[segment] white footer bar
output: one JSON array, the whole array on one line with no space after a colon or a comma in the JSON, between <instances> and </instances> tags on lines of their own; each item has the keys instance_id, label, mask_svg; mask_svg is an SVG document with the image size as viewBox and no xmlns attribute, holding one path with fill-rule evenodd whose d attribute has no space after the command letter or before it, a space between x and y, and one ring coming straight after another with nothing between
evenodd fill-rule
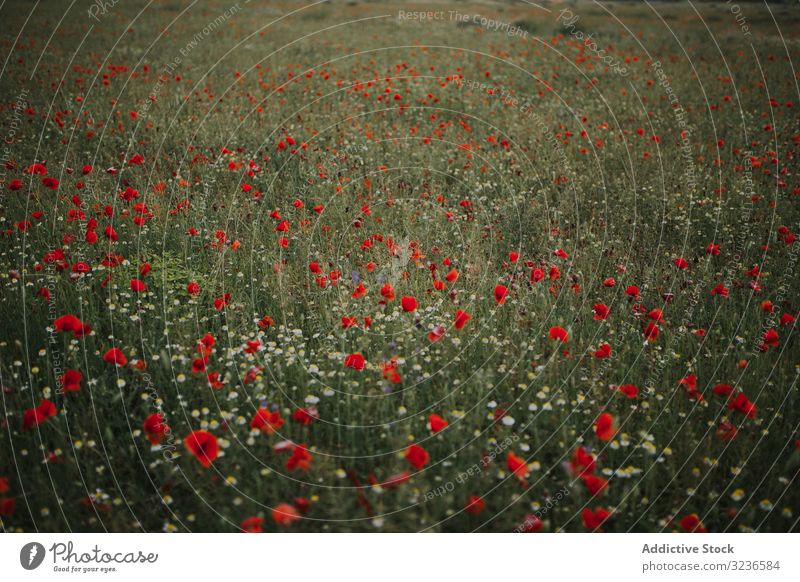
<instances>
[{"instance_id":1,"label":"white footer bar","mask_svg":"<svg viewBox=\"0 0 800 582\"><path fill-rule=\"evenodd\" d=\"M254 579L353 581L366 576L385 582L416 580L489 579L500 576L523 580L544 579L548 576L583 576L619 581L648 579L725 580L757 576L759 580L800 580L800 537L790 534L354 534L9 534L0 536L0 568L6 580L99 579L116 581Z\"/></svg>"}]
</instances>

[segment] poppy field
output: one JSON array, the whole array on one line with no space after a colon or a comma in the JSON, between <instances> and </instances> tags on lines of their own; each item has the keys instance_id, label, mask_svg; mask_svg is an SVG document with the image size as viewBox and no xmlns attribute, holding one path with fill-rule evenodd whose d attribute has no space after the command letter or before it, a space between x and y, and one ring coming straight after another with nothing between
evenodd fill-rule
<instances>
[{"instance_id":1,"label":"poppy field","mask_svg":"<svg viewBox=\"0 0 800 582\"><path fill-rule=\"evenodd\" d=\"M800 231L800 10L789 4L702 2L447 3L203 1L4 3L0 100L0 317L0 525L7 532L791 532L800 530L800 347L797 337Z\"/></svg>"}]
</instances>

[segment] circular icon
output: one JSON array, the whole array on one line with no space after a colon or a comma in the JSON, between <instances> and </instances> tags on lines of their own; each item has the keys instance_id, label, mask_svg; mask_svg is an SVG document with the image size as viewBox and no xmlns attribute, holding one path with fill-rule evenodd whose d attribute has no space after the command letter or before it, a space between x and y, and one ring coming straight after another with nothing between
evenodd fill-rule
<instances>
[{"instance_id":1,"label":"circular icon","mask_svg":"<svg viewBox=\"0 0 800 582\"><path fill-rule=\"evenodd\" d=\"M40 566L45 557L45 549L43 545L37 542L30 542L23 546L20 552L20 562L23 568L27 570L33 570Z\"/></svg>"}]
</instances>

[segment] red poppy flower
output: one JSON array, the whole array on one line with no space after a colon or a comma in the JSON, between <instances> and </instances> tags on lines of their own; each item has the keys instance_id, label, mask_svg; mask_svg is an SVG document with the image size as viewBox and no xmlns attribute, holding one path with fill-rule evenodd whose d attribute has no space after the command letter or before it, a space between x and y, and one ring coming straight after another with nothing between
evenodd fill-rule
<instances>
[{"instance_id":1,"label":"red poppy flower","mask_svg":"<svg viewBox=\"0 0 800 582\"><path fill-rule=\"evenodd\" d=\"M248 533L263 533L263 528L264 518L257 516L253 516L244 519L240 524L240 528L243 532Z\"/></svg>"},{"instance_id":2,"label":"red poppy flower","mask_svg":"<svg viewBox=\"0 0 800 582\"><path fill-rule=\"evenodd\" d=\"M558 326L552 326L549 331L549 338L553 340L557 340L563 342L568 342L569 338L568 332L562 327Z\"/></svg>"},{"instance_id":3,"label":"red poppy flower","mask_svg":"<svg viewBox=\"0 0 800 582\"><path fill-rule=\"evenodd\" d=\"M680 257L673 261L673 264L680 270L686 269L688 266L688 262L684 259Z\"/></svg>"},{"instance_id":4,"label":"red poppy flower","mask_svg":"<svg viewBox=\"0 0 800 582\"><path fill-rule=\"evenodd\" d=\"M367 294L367 289L363 282L359 282L359 283L353 291L351 297L354 299L358 299L362 297Z\"/></svg>"},{"instance_id":5,"label":"red poppy flower","mask_svg":"<svg viewBox=\"0 0 800 582\"><path fill-rule=\"evenodd\" d=\"M306 471L310 469L312 459L312 455L304 445L296 445L292 450L292 454L285 464L288 471L299 470Z\"/></svg>"},{"instance_id":6,"label":"red poppy flower","mask_svg":"<svg viewBox=\"0 0 800 582\"><path fill-rule=\"evenodd\" d=\"M474 495L470 495L465 504L465 511L472 515L478 515L483 512L486 506L484 499L478 496Z\"/></svg>"},{"instance_id":7,"label":"red poppy flower","mask_svg":"<svg viewBox=\"0 0 800 582\"><path fill-rule=\"evenodd\" d=\"M23 414L23 430L29 429L42 423L48 418L56 415L56 409L54 403L46 399L41 401L39 405L34 408L26 409Z\"/></svg>"},{"instance_id":8,"label":"red poppy flower","mask_svg":"<svg viewBox=\"0 0 800 582\"><path fill-rule=\"evenodd\" d=\"M214 371L210 371L206 376L207 383L212 389L217 390L221 389L224 385L220 372Z\"/></svg>"},{"instance_id":9,"label":"red poppy flower","mask_svg":"<svg viewBox=\"0 0 800 582\"><path fill-rule=\"evenodd\" d=\"M611 440L617 432L614 426L614 417L609 413L602 413L595 422L595 432L599 440L606 442Z\"/></svg>"},{"instance_id":10,"label":"red poppy flower","mask_svg":"<svg viewBox=\"0 0 800 582\"><path fill-rule=\"evenodd\" d=\"M262 345L259 339L253 340L246 340L245 347L243 348L243 352L249 354L254 354L258 352Z\"/></svg>"},{"instance_id":11,"label":"red poppy flower","mask_svg":"<svg viewBox=\"0 0 800 582\"><path fill-rule=\"evenodd\" d=\"M82 380L82 375L79 371L72 369L68 369L60 378L60 383L61 387L64 392L72 392L79 391L81 387L80 384Z\"/></svg>"},{"instance_id":12,"label":"red poppy flower","mask_svg":"<svg viewBox=\"0 0 800 582\"><path fill-rule=\"evenodd\" d=\"M503 305L507 299L508 291L508 287L499 284L494 287L494 298L497 305Z\"/></svg>"},{"instance_id":13,"label":"red poppy flower","mask_svg":"<svg viewBox=\"0 0 800 582\"><path fill-rule=\"evenodd\" d=\"M607 319L610 314L610 309L606 304L602 303L598 303L593 306L593 318L599 321Z\"/></svg>"},{"instance_id":14,"label":"red poppy flower","mask_svg":"<svg viewBox=\"0 0 800 582\"><path fill-rule=\"evenodd\" d=\"M289 504L285 503L280 503L272 511L272 519L277 525L284 526L291 526L293 523L301 518L296 508Z\"/></svg>"},{"instance_id":15,"label":"red poppy flower","mask_svg":"<svg viewBox=\"0 0 800 582\"><path fill-rule=\"evenodd\" d=\"M75 338L80 337L91 333L91 328L74 315L70 314L66 314L55 319L53 324L57 332L72 332Z\"/></svg>"},{"instance_id":16,"label":"red poppy flower","mask_svg":"<svg viewBox=\"0 0 800 582\"><path fill-rule=\"evenodd\" d=\"M762 274L760 270L760 266L756 264L749 270L744 273L748 276L757 278L762 276Z\"/></svg>"},{"instance_id":17,"label":"red poppy flower","mask_svg":"<svg viewBox=\"0 0 800 582\"><path fill-rule=\"evenodd\" d=\"M152 413L147 417L143 423L143 430L151 445L156 445L160 443L169 430L168 425L164 423L163 416L159 413Z\"/></svg>"},{"instance_id":18,"label":"red poppy flower","mask_svg":"<svg viewBox=\"0 0 800 582\"><path fill-rule=\"evenodd\" d=\"M779 344L779 336L775 329L769 329L762 335L763 342L767 347L777 348Z\"/></svg>"},{"instance_id":19,"label":"red poppy flower","mask_svg":"<svg viewBox=\"0 0 800 582\"><path fill-rule=\"evenodd\" d=\"M539 532L543 528L543 524L541 520L537 515L533 514L527 514L524 519L522 523L517 528L520 533L534 533Z\"/></svg>"},{"instance_id":20,"label":"red poppy flower","mask_svg":"<svg viewBox=\"0 0 800 582\"><path fill-rule=\"evenodd\" d=\"M354 353L345 357L344 364L347 367L358 371L362 371L365 367L366 361L363 355L359 353Z\"/></svg>"},{"instance_id":21,"label":"red poppy flower","mask_svg":"<svg viewBox=\"0 0 800 582\"><path fill-rule=\"evenodd\" d=\"M387 283L382 286L380 292L386 301L394 300L395 296L395 292L391 284Z\"/></svg>"},{"instance_id":22,"label":"red poppy flower","mask_svg":"<svg viewBox=\"0 0 800 582\"><path fill-rule=\"evenodd\" d=\"M639 288L636 286L628 286L625 291L625 294L635 299L639 297L639 292L640 294Z\"/></svg>"},{"instance_id":23,"label":"red poppy flower","mask_svg":"<svg viewBox=\"0 0 800 582\"><path fill-rule=\"evenodd\" d=\"M0 516L5 517L12 517L15 511L16 505L16 501L12 498L6 497L2 497L0 500Z\"/></svg>"},{"instance_id":24,"label":"red poppy flower","mask_svg":"<svg viewBox=\"0 0 800 582\"><path fill-rule=\"evenodd\" d=\"M431 330L428 334L428 340L432 342L439 341L443 336L445 332L444 326L438 325Z\"/></svg>"},{"instance_id":25,"label":"red poppy flower","mask_svg":"<svg viewBox=\"0 0 800 582\"><path fill-rule=\"evenodd\" d=\"M271 434L283 426L284 422L280 415L280 411L271 411L262 407L257 410L250 423L250 428L266 434Z\"/></svg>"},{"instance_id":26,"label":"red poppy flower","mask_svg":"<svg viewBox=\"0 0 800 582\"><path fill-rule=\"evenodd\" d=\"M419 470L429 462L430 456L428 452L422 447L416 444L413 444L406 449L405 456L406 460L417 470Z\"/></svg>"},{"instance_id":27,"label":"red poppy flower","mask_svg":"<svg viewBox=\"0 0 800 582\"><path fill-rule=\"evenodd\" d=\"M319 419L319 413L315 407L307 407L305 408L300 408L295 410L292 417L293 421L299 424L306 425L306 426L312 424L314 420Z\"/></svg>"},{"instance_id":28,"label":"red poppy flower","mask_svg":"<svg viewBox=\"0 0 800 582\"><path fill-rule=\"evenodd\" d=\"M184 443L187 449L200 463L204 468L208 468L218 455L219 449L217 438L209 432L204 430L195 430L184 439Z\"/></svg>"},{"instance_id":29,"label":"red poppy flower","mask_svg":"<svg viewBox=\"0 0 800 582\"><path fill-rule=\"evenodd\" d=\"M721 383L715 385L712 390L714 394L720 396L728 398L732 394L733 390L732 386L728 384Z\"/></svg>"},{"instance_id":30,"label":"red poppy flower","mask_svg":"<svg viewBox=\"0 0 800 582\"><path fill-rule=\"evenodd\" d=\"M722 283L718 283L710 292L712 296L716 296L727 297L729 293L729 291Z\"/></svg>"},{"instance_id":31,"label":"red poppy flower","mask_svg":"<svg viewBox=\"0 0 800 582\"><path fill-rule=\"evenodd\" d=\"M646 341L653 341L657 339L659 334L659 327L653 322L648 323L643 332L644 337Z\"/></svg>"},{"instance_id":32,"label":"red poppy flower","mask_svg":"<svg viewBox=\"0 0 800 582\"><path fill-rule=\"evenodd\" d=\"M544 271L540 268L533 268L530 274L530 280L532 284L536 283L543 280L545 276Z\"/></svg>"},{"instance_id":33,"label":"red poppy flower","mask_svg":"<svg viewBox=\"0 0 800 582\"><path fill-rule=\"evenodd\" d=\"M231 295L228 293L226 293L214 299L214 304L215 310L219 311L228 305L231 299Z\"/></svg>"},{"instance_id":34,"label":"red poppy flower","mask_svg":"<svg viewBox=\"0 0 800 582\"><path fill-rule=\"evenodd\" d=\"M683 517L680 521L679 524L682 530L689 533L706 533L707 531L702 522L697 514L693 513Z\"/></svg>"},{"instance_id":35,"label":"red poppy flower","mask_svg":"<svg viewBox=\"0 0 800 582\"><path fill-rule=\"evenodd\" d=\"M146 292L147 288L146 284L142 281L138 279L130 279L130 290L137 292Z\"/></svg>"},{"instance_id":36,"label":"red poppy flower","mask_svg":"<svg viewBox=\"0 0 800 582\"><path fill-rule=\"evenodd\" d=\"M454 326L456 330L461 330L472 317L465 311L458 309L455 315Z\"/></svg>"},{"instance_id":37,"label":"red poppy flower","mask_svg":"<svg viewBox=\"0 0 800 582\"><path fill-rule=\"evenodd\" d=\"M728 407L729 410L735 410L743 414L748 418L755 418L757 411L756 405L751 402L744 393L740 392L729 402Z\"/></svg>"},{"instance_id":38,"label":"red poppy flower","mask_svg":"<svg viewBox=\"0 0 800 582\"><path fill-rule=\"evenodd\" d=\"M303 497L294 497L292 505L301 513L307 513L310 508L311 502L307 498Z\"/></svg>"},{"instance_id":39,"label":"red poppy flower","mask_svg":"<svg viewBox=\"0 0 800 582\"><path fill-rule=\"evenodd\" d=\"M401 299L401 306L404 312L412 312L417 310L418 304L417 300L411 296L403 296Z\"/></svg>"},{"instance_id":40,"label":"red poppy flower","mask_svg":"<svg viewBox=\"0 0 800 582\"><path fill-rule=\"evenodd\" d=\"M593 354L595 358L602 359L607 358L611 356L612 352L611 346L607 343L603 343L597 350L595 350Z\"/></svg>"},{"instance_id":41,"label":"red poppy flower","mask_svg":"<svg viewBox=\"0 0 800 582\"><path fill-rule=\"evenodd\" d=\"M582 476L582 480L588 491L591 496L600 496L608 489L608 481L604 478L591 474Z\"/></svg>"},{"instance_id":42,"label":"red poppy flower","mask_svg":"<svg viewBox=\"0 0 800 582\"><path fill-rule=\"evenodd\" d=\"M618 390L628 398L632 399L638 397L638 389L635 385L631 384L624 384L619 386Z\"/></svg>"},{"instance_id":43,"label":"red poppy flower","mask_svg":"<svg viewBox=\"0 0 800 582\"><path fill-rule=\"evenodd\" d=\"M265 315L259 320L258 325L260 329L266 329L270 327L275 325L275 321L269 315Z\"/></svg>"},{"instance_id":44,"label":"red poppy flower","mask_svg":"<svg viewBox=\"0 0 800 582\"><path fill-rule=\"evenodd\" d=\"M199 284L193 281L187 284L187 288L186 289L188 294L192 296L196 296L200 294L201 288Z\"/></svg>"},{"instance_id":45,"label":"red poppy flower","mask_svg":"<svg viewBox=\"0 0 800 582\"><path fill-rule=\"evenodd\" d=\"M428 418L428 422L430 429L433 433L436 433L447 427L449 423L445 419L440 416L436 414L431 414Z\"/></svg>"},{"instance_id":46,"label":"red poppy flower","mask_svg":"<svg viewBox=\"0 0 800 582\"><path fill-rule=\"evenodd\" d=\"M733 440L737 435L738 431L734 424L726 421L721 421L716 431L716 436L723 442L729 442Z\"/></svg>"},{"instance_id":47,"label":"red poppy flower","mask_svg":"<svg viewBox=\"0 0 800 582\"><path fill-rule=\"evenodd\" d=\"M202 357L192 360L192 374L199 374L206 371L206 369L208 366L208 355L205 353L203 353Z\"/></svg>"},{"instance_id":48,"label":"red poppy flower","mask_svg":"<svg viewBox=\"0 0 800 582\"><path fill-rule=\"evenodd\" d=\"M126 357L122 351L115 347L108 350L103 356L103 361L108 363L112 363L120 367L124 367L128 361Z\"/></svg>"},{"instance_id":49,"label":"red poppy flower","mask_svg":"<svg viewBox=\"0 0 800 582\"><path fill-rule=\"evenodd\" d=\"M690 373L685 377L677 382L680 385L684 385L687 391L687 395L691 398L700 401L704 399L701 393L697 389L697 378L694 373Z\"/></svg>"},{"instance_id":50,"label":"red poppy flower","mask_svg":"<svg viewBox=\"0 0 800 582\"><path fill-rule=\"evenodd\" d=\"M685 385L687 388L687 390L695 390L697 385L697 379L696 374L691 373L677 382L680 385Z\"/></svg>"},{"instance_id":51,"label":"red poppy flower","mask_svg":"<svg viewBox=\"0 0 800 582\"><path fill-rule=\"evenodd\" d=\"M509 471L518 478L522 479L526 477L528 473L528 466L524 459L516 455L513 451L509 451L506 458L506 464Z\"/></svg>"},{"instance_id":52,"label":"red poppy flower","mask_svg":"<svg viewBox=\"0 0 800 582\"><path fill-rule=\"evenodd\" d=\"M595 469L595 458L582 447L578 447L574 453L570 462L570 469L574 476L582 476L593 473Z\"/></svg>"},{"instance_id":53,"label":"red poppy flower","mask_svg":"<svg viewBox=\"0 0 800 582\"><path fill-rule=\"evenodd\" d=\"M593 510L589 508L584 508L581 514L584 527L589 530L597 530L608 520L611 515L609 511L602 507L598 507Z\"/></svg>"}]
</instances>

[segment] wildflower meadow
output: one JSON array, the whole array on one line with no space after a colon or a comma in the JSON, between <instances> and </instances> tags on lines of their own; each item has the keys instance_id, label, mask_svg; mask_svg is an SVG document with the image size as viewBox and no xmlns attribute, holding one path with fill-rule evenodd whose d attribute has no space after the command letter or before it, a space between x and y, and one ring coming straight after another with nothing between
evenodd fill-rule
<instances>
[{"instance_id":1,"label":"wildflower meadow","mask_svg":"<svg viewBox=\"0 0 800 582\"><path fill-rule=\"evenodd\" d=\"M796 330L800 276L800 14L796 2L433 2L210 0L27 2L0 3L3 26L0 78L0 386L0 524L5 532L789 532L800 531L800 352Z\"/></svg>"}]
</instances>

